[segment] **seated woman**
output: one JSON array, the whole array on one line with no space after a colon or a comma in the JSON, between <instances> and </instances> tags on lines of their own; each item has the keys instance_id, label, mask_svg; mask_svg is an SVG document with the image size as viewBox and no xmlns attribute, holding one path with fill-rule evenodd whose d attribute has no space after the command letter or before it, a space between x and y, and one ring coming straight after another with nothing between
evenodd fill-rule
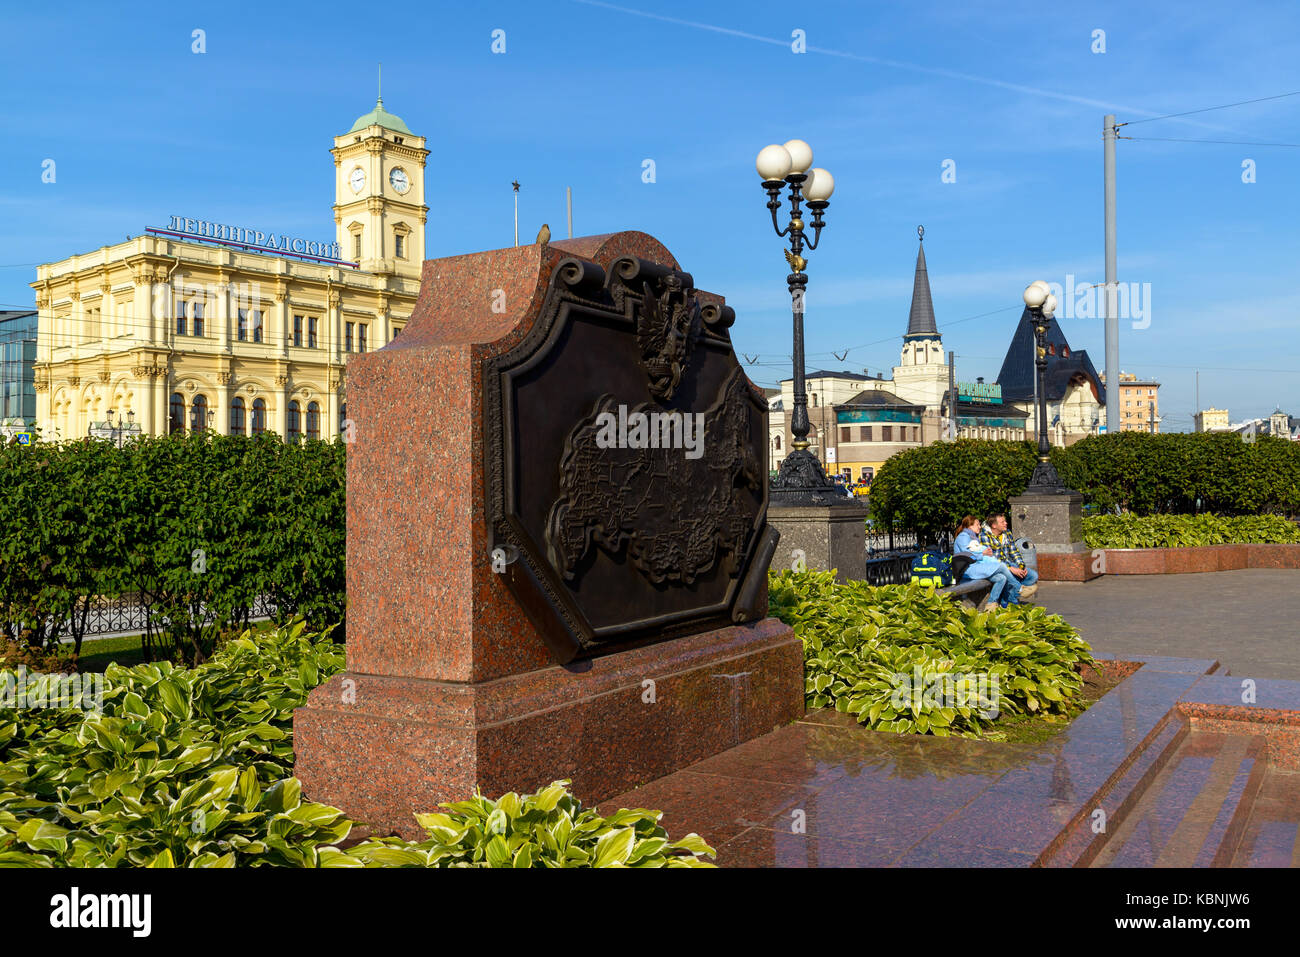
<instances>
[{"instance_id":1,"label":"seated woman","mask_svg":"<svg viewBox=\"0 0 1300 957\"><path fill-rule=\"evenodd\" d=\"M1021 584L1005 564L993 556L993 551L979 541L981 526L980 520L971 514L962 519L954 543L954 556L967 556L973 560L963 575L964 580L990 580L991 588L989 595L981 610L996 605L1006 607L1012 603L1018 603Z\"/></svg>"}]
</instances>

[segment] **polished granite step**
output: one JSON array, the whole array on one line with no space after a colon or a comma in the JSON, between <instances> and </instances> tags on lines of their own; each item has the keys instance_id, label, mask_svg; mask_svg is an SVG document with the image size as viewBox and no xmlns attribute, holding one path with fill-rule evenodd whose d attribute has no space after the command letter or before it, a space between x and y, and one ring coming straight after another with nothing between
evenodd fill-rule
<instances>
[{"instance_id":1,"label":"polished granite step","mask_svg":"<svg viewBox=\"0 0 1300 957\"><path fill-rule=\"evenodd\" d=\"M1300 867L1300 772L1267 767L1261 787L1254 801L1241 841L1229 863L1230 867L1266 867L1273 868Z\"/></svg>"},{"instance_id":2,"label":"polished granite step","mask_svg":"<svg viewBox=\"0 0 1300 957\"><path fill-rule=\"evenodd\" d=\"M1201 867L1226 866L1237 849L1266 771L1267 744L1261 735L1216 734L1194 730L1179 741L1174 752L1138 794L1130 810L1117 821L1089 866L1097 867Z\"/></svg>"},{"instance_id":3,"label":"polished granite step","mask_svg":"<svg viewBox=\"0 0 1300 957\"><path fill-rule=\"evenodd\" d=\"M826 710L809 712L800 721L601 803L602 810L644 806L663 810L662 823L674 837L694 830L718 849L717 864L726 867L1292 866L1300 861L1295 842L1300 819L1300 683L1226 676L1214 660L1132 656L1138 660L1110 662L1126 678L1058 734L1036 745L867 731L849 716Z\"/></svg>"}]
</instances>

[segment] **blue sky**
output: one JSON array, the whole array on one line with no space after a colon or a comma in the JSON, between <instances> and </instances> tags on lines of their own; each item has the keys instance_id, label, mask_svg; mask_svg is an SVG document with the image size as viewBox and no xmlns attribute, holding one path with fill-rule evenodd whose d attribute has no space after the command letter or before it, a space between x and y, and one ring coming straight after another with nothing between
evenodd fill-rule
<instances>
[{"instance_id":1,"label":"blue sky","mask_svg":"<svg viewBox=\"0 0 1300 957\"><path fill-rule=\"evenodd\" d=\"M437 257L508 245L512 240L511 179L521 180L521 237L530 240L543 220L563 236L565 186L574 187L576 234L640 228L661 238L703 288L723 293L737 310L736 349L760 359L746 369L765 386L789 374L790 326L781 241L773 235L752 158L764 144L803 137L838 181L821 247L809 257L808 367L883 370L896 363L908 312L918 224L923 223L937 319L962 379L997 376L1028 281L1103 280L1102 114L1130 122L1299 90L1300 10L1293 4L820 3L593 2L353 4L322 3L8 6L0 17L6 52L0 122L0 308L31 307L35 263L56 260L162 226L173 213L321 239L333 238L331 140L374 104L376 62L383 61L385 106L430 140L428 253ZM1118 143L1119 280L1150 285L1150 325L1121 324L1121 368L1159 379L1166 430L1190 429L1197 368L1202 406L1228 406L1235 420L1283 408L1300 416L1300 294L1294 283L1300 149L1132 139ZM1121 134L1175 139L1300 143L1300 96L1129 126ZM1070 342L1104 364L1101 320L1062 318ZM206 30L206 54L191 53L192 30ZM506 53L491 53L492 30L506 31ZM56 160L56 183L41 182L43 160ZM808 52L791 51L793 30L806 31ZM642 182L643 160L654 159L656 182ZM944 160L955 161L956 182L941 182ZM1243 161L1254 160L1256 182L1242 183ZM1096 29L1105 30L1106 53L1092 53Z\"/></svg>"}]
</instances>

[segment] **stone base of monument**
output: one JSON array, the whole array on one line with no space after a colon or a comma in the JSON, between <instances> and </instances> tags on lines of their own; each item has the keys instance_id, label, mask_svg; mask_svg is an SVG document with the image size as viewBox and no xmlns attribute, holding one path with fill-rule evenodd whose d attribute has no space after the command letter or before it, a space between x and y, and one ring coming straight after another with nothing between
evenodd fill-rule
<instances>
[{"instance_id":1,"label":"stone base of monument","mask_svg":"<svg viewBox=\"0 0 1300 957\"><path fill-rule=\"evenodd\" d=\"M467 799L477 790L494 798L509 791L530 792L559 779L571 779L573 792L588 806L769 732L804 715L803 650L790 628L776 619L766 619L582 661L476 683L460 683L344 672L313 691L294 719L296 773L310 799L340 807L372 833L399 833L411 839L425 836L412 815L437 810L439 803Z\"/></svg>"},{"instance_id":2,"label":"stone base of monument","mask_svg":"<svg viewBox=\"0 0 1300 957\"><path fill-rule=\"evenodd\" d=\"M837 570L838 581L861 580L866 578L865 509L859 504L848 502L842 505L797 507L769 506L768 523L780 532L780 540L771 566L777 571L795 567L799 552L803 552L803 560L809 570Z\"/></svg>"},{"instance_id":3,"label":"stone base of monument","mask_svg":"<svg viewBox=\"0 0 1300 957\"><path fill-rule=\"evenodd\" d=\"M1017 538L1028 538L1035 546L1040 579L1046 581L1086 581L1101 576L1100 564L1094 561L1092 553L1082 541L1082 495L1073 491L1060 494L1041 494L1027 493L1009 499L1012 527Z\"/></svg>"}]
</instances>

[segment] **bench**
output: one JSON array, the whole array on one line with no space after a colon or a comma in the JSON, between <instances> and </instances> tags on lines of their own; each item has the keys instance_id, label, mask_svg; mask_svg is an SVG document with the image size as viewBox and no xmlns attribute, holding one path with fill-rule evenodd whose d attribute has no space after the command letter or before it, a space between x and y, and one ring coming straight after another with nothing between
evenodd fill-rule
<instances>
[{"instance_id":1,"label":"bench","mask_svg":"<svg viewBox=\"0 0 1300 957\"><path fill-rule=\"evenodd\" d=\"M988 597L992 584L988 578L978 580L965 580L937 590L937 593L972 607L977 607Z\"/></svg>"}]
</instances>

